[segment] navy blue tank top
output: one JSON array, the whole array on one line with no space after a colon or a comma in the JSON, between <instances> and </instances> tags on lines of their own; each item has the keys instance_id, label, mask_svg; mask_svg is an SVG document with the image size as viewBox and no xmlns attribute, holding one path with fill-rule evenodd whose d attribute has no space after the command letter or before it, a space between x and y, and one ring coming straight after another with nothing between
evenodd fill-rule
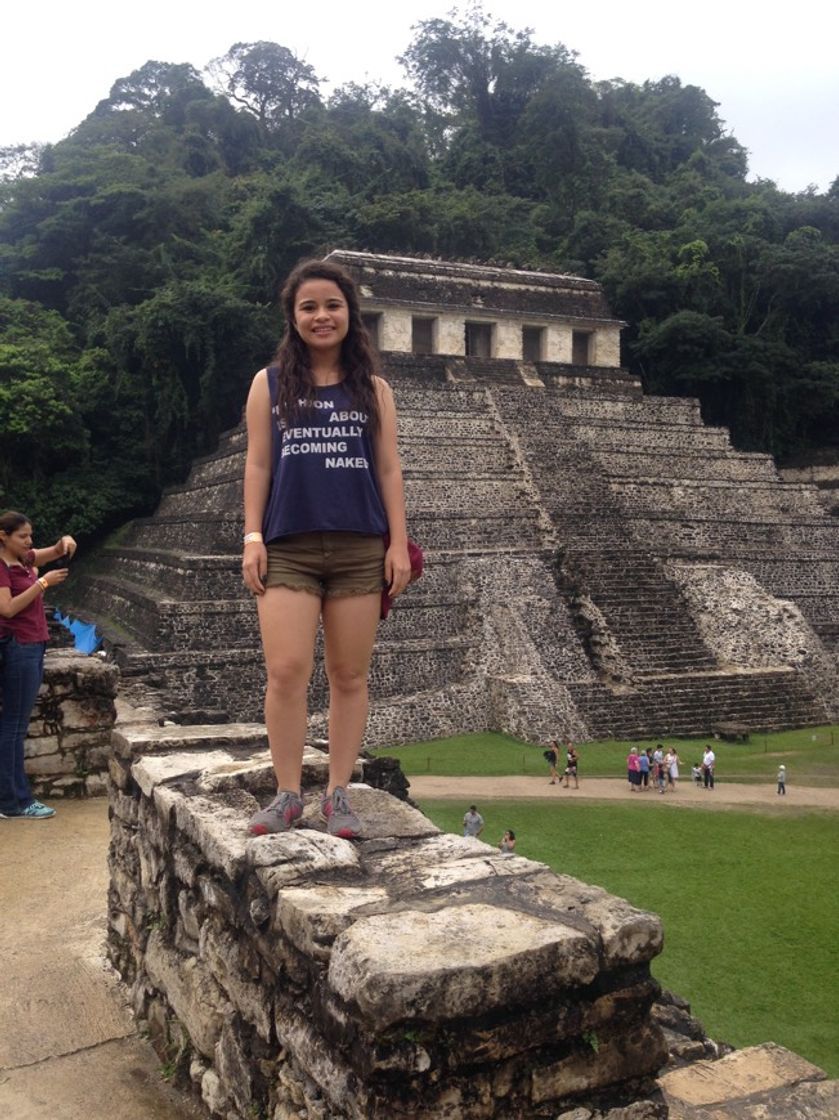
<instances>
[{"instance_id":1,"label":"navy blue tank top","mask_svg":"<svg viewBox=\"0 0 839 1120\"><path fill-rule=\"evenodd\" d=\"M268 378L272 412L272 481L263 521L263 535L266 542L297 533L339 531L378 535L387 532L388 523L375 476L373 455L366 414L356 407L343 384L315 388L311 407L303 404L289 427L281 420L276 403L277 373L269 367Z\"/></svg>"}]
</instances>

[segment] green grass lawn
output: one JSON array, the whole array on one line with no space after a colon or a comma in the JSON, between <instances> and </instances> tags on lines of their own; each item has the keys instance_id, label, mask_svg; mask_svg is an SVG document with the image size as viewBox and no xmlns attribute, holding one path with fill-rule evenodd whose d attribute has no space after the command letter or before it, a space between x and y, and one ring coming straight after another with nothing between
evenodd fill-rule
<instances>
[{"instance_id":1,"label":"green grass lawn","mask_svg":"<svg viewBox=\"0 0 839 1120\"><path fill-rule=\"evenodd\" d=\"M504 829L512 828L518 836L517 852L550 865L553 869L598 885L662 916L666 947L652 968L660 982L689 1000L710 1035L739 1047L771 1040L785 1045L839 1077L839 970L837 966L839 817L817 812L785 813L782 818L735 811L680 811L678 806L662 806L662 812L650 814L642 807L597 803L482 801L479 807L487 823L483 839L496 845ZM428 800L420 806L442 829L459 833L465 805Z\"/></svg>"},{"instance_id":2,"label":"green grass lawn","mask_svg":"<svg viewBox=\"0 0 839 1120\"><path fill-rule=\"evenodd\" d=\"M767 734L753 734L747 743L733 743L711 740L717 757L717 777L718 781L773 782L781 761L786 765L789 784L839 786L839 727L826 726ZM509 736L493 733L479 733L440 740L379 749L378 753L398 757L407 775L433 774L455 776L498 776L514 774L547 775L548 769L542 754L544 746L524 743ZM626 756L631 745L655 747L655 741L606 741L576 744L580 755L580 778L624 775ZM705 739L666 738L665 746L675 745L683 762L682 777L689 776L691 763L700 761Z\"/></svg>"}]
</instances>

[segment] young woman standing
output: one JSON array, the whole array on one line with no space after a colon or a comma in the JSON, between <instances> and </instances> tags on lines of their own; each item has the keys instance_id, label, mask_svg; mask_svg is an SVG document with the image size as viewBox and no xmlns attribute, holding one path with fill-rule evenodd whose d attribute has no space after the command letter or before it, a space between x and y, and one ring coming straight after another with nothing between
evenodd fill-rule
<instances>
[{"instance_id":1,"label":"young woman standing","mask_svg":"<svg viewBox=\"0 0 839 1120\"><path fill-rule=\"evenodd\" d=\"M267 673L265 718L279 793L267 807L253 816L248 827L253 835L289 830L303 813L300 785L307 716L307 690L314 663L314 648L319 619L323 623L325 666L329 687L329 781L320 806L330 834L348 838L359 836L360 824L345 793L363 737L368 709L367 680L384 587L392 598L403 592L410 578L402 476L397 447L396 415L391 389L375 372L375 359L362 321L355 281L340 267L327 261L309 261L296 266L280 294L286 327L274 363L254 376L246 408L248 441L244 488L244 583L256 597Z\"/></svg>"},{"instance_id":2,"label":"young woman standing","mask_svg":"<svg viewBox=\"0 0 839 1120\"><path fill-rule=\"evenodd\" d=\"M0 717L0 817L20 817L28 819L47 819L56 812L34 798L24 768L24 745L31 714L43 677L44 653L48 635L43 599L47 590L67 579L67 569L55 569L39 577L38 566L75 554L76 542L71 536L63 535L54 546L33 550L31 522L24 514L8 510L0 516L0 660L2 683L2 713Z\"/></svg>"}]
</instances>

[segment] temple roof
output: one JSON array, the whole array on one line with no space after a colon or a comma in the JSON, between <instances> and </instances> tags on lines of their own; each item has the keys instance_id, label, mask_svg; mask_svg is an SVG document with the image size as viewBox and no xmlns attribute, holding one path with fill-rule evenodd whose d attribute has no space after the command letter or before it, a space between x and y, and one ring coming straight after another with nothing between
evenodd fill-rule
<instances>
[{"instance_id":1,"label":"temple roof","mask_svg":"<svg viewBox=\"0 0 839 1120\"><path fill-rule=\"evenodd\" d=\"M611 314L601 286L590 279L564 274L521 270L487 265L386 255L335 249L326 258L346 267L359 284L365 306L405 306L425 310L492 312L538 318L577 318L618 323Z\"/></svg>"}]
</instances>

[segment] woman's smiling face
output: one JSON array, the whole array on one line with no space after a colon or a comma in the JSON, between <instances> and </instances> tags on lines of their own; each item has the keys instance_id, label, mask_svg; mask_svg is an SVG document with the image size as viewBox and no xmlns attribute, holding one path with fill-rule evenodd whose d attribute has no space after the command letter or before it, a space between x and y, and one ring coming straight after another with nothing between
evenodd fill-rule
<instances>
[{"instance_id":1,"label":"woman's smiling face","mask_svg":"<svg viewBox=\"0 0 839 1120\"><path fill-rule=\"evenodd\" d=\"M349 330L349 309L346 299L337 284L329 279L308 279L299 286L294 299L294 325L302 341L313 350L327 351L333 348L339 348Z\"/></svg>"}]
</instances>

